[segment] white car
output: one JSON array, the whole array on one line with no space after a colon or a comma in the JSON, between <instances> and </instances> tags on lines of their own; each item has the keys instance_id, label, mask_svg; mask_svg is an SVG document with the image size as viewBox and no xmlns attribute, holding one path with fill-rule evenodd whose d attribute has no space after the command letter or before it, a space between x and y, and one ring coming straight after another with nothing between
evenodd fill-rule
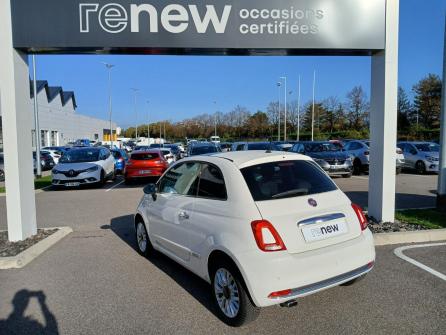
<instances>
[{"instance_id":1,"label":"white car","mask_svg":"<svg viewBox=\"0 0 446 335\"><path fill-rule=\"evenodd\" d=\"M372 234L367 227L367 220L359 206L353 204L317 164L307 157L292 153L256 151L243 151L191 157L181 160L168 169L156 184L150 184L146 186L135 216L135 228L138 251L148 257L158 250L210 283L214 302L220 318L230 326L239 326L256 318L260 308L273 305L291 306L296 304L298 298L341 284L349 284L368 273L374 265L375 252Z\"/></svg>"},{"instance_id":2,"label":"white car","mask_svg":"<svg viewBox=\"0 0 446 335\"><path fill-rule=\"evenodd\" d=\"M52 185L55 186L76 187L89 184L97 184L102 185L109 179L114 179L116 175L115 170L115 160L109 149L101 147L86 147L84 148L74 148L66 152L60 159L58 164L52 169Z\"/></svg>"},{"instance_id":3,"label":"white car","mask_svg":"<svg viewBox=\"0 0 446 335\"><path fill-rule=\"evenodd\" d=\"M53 159L55 164L58 164L59 160L62 155L62 152L58 150L50 149L46 147L47 148L42 148L42 151L47 152L48 152Z\"/></svg>"},{"instance_id":4,"label":"white car","mask_svg":"<svg viewBox=\"0 0 446 335\"><path fill-rule=\"evenodd\" d=\"M169 165L175 162L176 161L175 156L172 152L170 148L159 148L159 149L162 153L164 157L169 164Z\"/></svg>"}]
</instances>

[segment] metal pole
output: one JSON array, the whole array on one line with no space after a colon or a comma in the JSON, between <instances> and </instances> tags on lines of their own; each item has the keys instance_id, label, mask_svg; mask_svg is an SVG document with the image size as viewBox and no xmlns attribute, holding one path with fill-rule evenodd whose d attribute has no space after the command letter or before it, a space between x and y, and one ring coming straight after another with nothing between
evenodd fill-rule
<instances>
[{"instance_id":1,"label":"metal pole","mask_svg":"<svg viewBox=\"0 0 446 335\"><path fill-rule=\"evenodd\" d=\"M298 85L298 99L297 116L297 141L301 140L300 139L300 115L301 91L301 77L299 74Z\"/></svg>"},{"instance_id":2,"label":"metal pole","mask_svg":"<svg viewBox=\"0 0 446 335\"><path fill-rule=\"evenodd\" d=\"M279 82L277 83L278 89L278 99L279 97L278 104L278 141L280 141L281 136L280 132L281 126L281 106L280 102L281 90L280 91L281 86L281 82Z\"/></svg>"},{"instance_id":3,"label":"metal pole","mask_svg":"<svg viewBox=\"0 0 446 335\"><path fill-rule=\"evenodd\" d=\"M287 139L287 93L288 95L287 88L287 77L286 76L282 77L279 78L284 80L284 89L285 89L284 93L285 97L284 102L285 106L284 107L284 141L288 140Z\"/></svg>"},{"instance_id":4,"label":"metal pole","mask_svg":"<svg viewBox=\"0 0 446 335\"><path fill-rule=\"evenodd\" d=\"M217 135L217 114L216 101L214 101L214 107L215 111L214 124L215 130L214 132L216 137Z\"/></svg>"},{"instance_id":5,"label":"metal pole","mask_svg":"<svg viewBox=\"0 0 446 335\"><path fill-rule=\"evenodd\" d=\"M147 124L148 136L148 144L150 147L150 112L149 103L151 102L147 101L147 118L148 126Z\"/></svg>"},{"instance_id":6,"label":"metal pole","mask_svg":"<svg viewBox=\"0 0 446 335\"><path fill-rule=\"evenodd\" d=\"M135 129L135 138L136 144L138 141L138 122L137 105L137 92L140 91L136 88L132 88L132 89L134 93L134 106L136 126Z\"/></svg>"},{"instance_id":7,"label":"metal pole","mask_svg":"<svg viewBox=\"0 0 446 335\"><path fill-rule=\"evenodd\" d=\"M163 139L164 139L163 142L163 148L166 140L166 120L164 120L163 123L163 134L164 132Z\"/></svg>"},{"instance_id":8,"label":"metal pole","mask_svg":"<svg viewBox=\"0 0 446 335\"><path fill-rule=\"evenodd\" d=\"M311 131L311 141L314 141L314 123L315 105L315 87L316 75L316 71L314 71L313 82L313 90L312 107L312 114Z\"/></svg>"},{"instance_id":9,"label":"metal pole","mask_svg":"<svg viewBox=\"0 0 446 335\"><path fill-rule=\"evenodd\" d=\"M446 211L446 21L445 24L444 46L443 67L443 74L442 97L441 111L440 124L440 150L439 173L437 195L437 207L439 210Z\"/></svg>"},{"instance_id":10,"label":"metal pole","mask_svg":"<svg viewBox=\"0 0 446 335\"><path fill-rule=\"evenodd\" d=\"M40 153L40 131L39 122L38 109L37 90L36 67L36 63L35 54L32 55L33 71L33 81L34 103L34 109L35 131L36 153L36 172L37 178L41 178L42 174L41 166Z\"/></svg>"}]
</instances>

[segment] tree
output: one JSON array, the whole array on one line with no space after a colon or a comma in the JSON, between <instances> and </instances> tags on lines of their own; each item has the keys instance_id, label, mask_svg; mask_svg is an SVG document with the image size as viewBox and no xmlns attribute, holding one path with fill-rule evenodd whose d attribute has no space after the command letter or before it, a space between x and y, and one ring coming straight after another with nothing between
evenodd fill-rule
<instances>
[{"instance_id":1,"label":"tree","mask_svg":"<svg viewBox=\"0 0 446 335\"><path fill-rule=\"evenodd\" d=\"M339 130L343 127L344 110L342 105L337 97L331 96L323 101L323 106L326 112L325 122L324 129L330 133L334 132L335 130Z\"/></svg>"},{"instance_id":2,"label":"tree","mask_svg":"<svg viewBox=\"0 0 446 335\"><path fill-rule=\"evenodd\" d=\"M400 86L398 89L398 103L397 107L398 115L398 130L405 130L409 128L410 127L410 123L409 119L411 114L412 108L411 104L406 93L404 89Z\"/></svg>"},{"instance_id":3,"label":"tree","mask_svg":"<svg viewBox=\"0 0 446 335\"><path fill-rule=\"evenodd\" d=\"M347 103L348 111L347 118L349 123L349 127L358 130L368 125L368 115L369 103L366 94L361 86L355 86L347 95Z\"/></svg>"},{"instance_id":4,"label":"tree","mask_svg":"<svg viewBox=\"0 0 446 335\"><path fill-rule=\"evenodd\" d=\"M268 115L265 113L261 111L257 111L256 113L249 117L247 121L246 126L248 130L248 136L252 138L261 138L270 135L270 131L268 119Z\"/></svg>"},{"instance_id":5,"label":"tree","mask_svg":"<svg viewBox=\"0 0 446 335\"><path fill-rule=\"evenodd\" d=\"M414 101L414 107L415 111L419 117L421 123L426 129L431 129L439 127L440 121L441 92L442 88L442 83L439 76L434 74L429 74L428 76L420 80L413 88L415 94Z\"/></svg>"}]
</instances>

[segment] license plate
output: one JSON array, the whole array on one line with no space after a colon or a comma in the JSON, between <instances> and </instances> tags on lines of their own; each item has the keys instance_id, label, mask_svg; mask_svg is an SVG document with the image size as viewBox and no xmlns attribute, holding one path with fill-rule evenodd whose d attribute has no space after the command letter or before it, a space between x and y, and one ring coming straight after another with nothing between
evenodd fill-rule
<instances>
[{"instance_id":1,"label":"license plate","mask_svg":"<svg viewBox=\"0 0 446 335\"><path fill-rule=\"evenodd\" d=\"M304 227L302 230L304 237L307 242L312 242L322 240L333 237L345 234L348 232L347 225L344 220L335 220L327 223L312 226Z\"/></svg>"},{"instance_id":2,"label":"license plate","mask_svg":"<svg viewBox=\"0 0 446 335\"><path fill-rule=\"evenodd\" d=\"M153 171L149 170L140 170L139 173L141 175L145 174L149 174Z\"/></svg>"},{"instance_id":3,"label":"license plate","mask_svg":"<svg viewBox=\"0 0 446 335\"><path fill-rule=\"evenodd\" d=\"M65 186L70 187L76 187L80 185L80 183L78 182L69 182L71 183L66 183Z\"/></svg>"}]
</instances>

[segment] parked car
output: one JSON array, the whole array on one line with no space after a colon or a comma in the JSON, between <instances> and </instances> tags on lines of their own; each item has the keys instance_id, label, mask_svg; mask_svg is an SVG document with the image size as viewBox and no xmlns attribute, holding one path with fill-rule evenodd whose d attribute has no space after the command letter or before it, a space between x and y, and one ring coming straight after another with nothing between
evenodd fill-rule
<instances>
[{"instance_id":1,"label":"parked car","mask_svg":"<svg viewBox=\"0 0 446 335\"><path fill-rule=\"evenodd\" d=\"M168 148L169 148L173 155L174 155L175 161L180 160L184 155L181 151L179 147L175 144L167 144L163 147Z\"/></svg>"},{"instance_id":2,"label":"parked car","mask_svg":"<svg viewBox=\"0 0 446 335\"><path fill-rule=\"evenodd\" d=\"M117 174L121 174L123 173L125 169L126 163L128 161L128 157L127 152L123 149L112 149L111 152L115 160L115 170Z\"/></svg>"},{"instance_id":3,"label":"parked car","mask_svg":"<svg viewBox=\"0 0 446 335\"><path fill-rule=\"evenodd\" d=\"M221 151L220 147L210 142L191 142L188 147L187 154L187 156L192 156L209 154L214 153L221 152Z\"/></svg>"},{"instance_id":4,"label":"parked car","mask_svg":"<svg viewBox=\"0 0 446 335\"><path fill-rule=\"evenodd\" d=\"M439 153L440 147L438 144L431 142L399 142L398 146L402 151L404 156L405 162L404 167L410 169L414 169L417 173L422 174L428 172L432 172L439 173Z\"/></svg>"},{"instance_id":5,"label":"parked car","mask_svg":"<svg viewBox=\"0 0 446 335\"><path fill-rule=\"evenodd\" d=\"M3 182L5 179L5 175L4 162L4 158L3 153L0 153L0 182Z\"/></svg>"},{"instance_id":6,"label":"parked car","mask_svg":"<svg viewBox=\"0 0 446 335\"><path fill-rule=\"evenodd\" d=\"M349 178L352 176L353 168L352 160L348 154L341 150L335 145L327 141L319 141L307 142L301 141L303 142L297 142L290 151L296 153L306 155L314 159L316 163L318 163L322 169L332 176L341 176L344 178Z\"/></svg>"},{"instance_id":7,"label":"parked car","mask_svg":"<svg viewBox=\"0 0 446 335\"><path fill-rule=\"evenodd\" d=\"M222 152L227 152L231 151L232 143L225 142L221 142L219 145Z\"/></svg>"},{"instance_id":8,"label":"parked car","mask_svg":"<svg viewBox=\"0 0 446 335\"><path fill-rule=\"evenodd\" d=\"M42 148L42 151L48 152L50 154L53 159L55 164L58 164L60 158L63 154L65 151L66 150L61 148L63 147L46 147Z\"/></svg>"},{"instance_id":9,"label":"parked car","mask_svg":"<svg viewBox=\"0 0 446 335\"><path fill-rule=\"evenodd\" d=\"M84 148L74 148L68 151L60 158L59 163L52 169L52 185L56 187L60 186L65 187L78 187L83 185L98 184L102 186L109 179L114 179L116 175L115 166L115 160L109 149L101 147L86 147Z\"/></svg>"},{"instance_id":10,"label":"parked car","mask_svg":"<svg viewBox=\"0 0 446 335\"><path fill-rule=\"evenodd\" d=\"M281 149L271 142L236 142L232 144L231 152L232 151L241 151L254 150L275 151L281 151Z\"/></svg>"},{"instance_id":11,"label":"parked car","mask_svg":"<svg viewBox=\"0 0 446 335\"><path fill-rule=\"evenodd\" d=\"M124 174L125 180L127 184L131 182L136 179L151 177L160 177L166 171L170 164L168 163L160 149L148 149L150 150L136 151L131 154L126 166Z\"/></svg>"},{"instance_id":12,"label":"parked car","mask_svg":"<svg viewBox=\"0 0 446 335\"><path fill-rule=\"evenodd\" d=\"M344 150L349 154L353 161L353 168L354 174L359 174L362 172L369 172L370 150L370 140L350 140L344 144ZM404 156L401 150L397 146L396 151L396 174L400 173L404 165Z\"/></svg>"},{"instance_id":13,"label":"parked car","mask_svg":"<svg viewBox=\"0 0 446 335\"><path fill-rule=\"evenodd\" d=\"M164 147L159 149L163 155L165 159L168 163L169 165L175 162L176 160L176 158L172 151L172 149L167 147Z\"/></svg>"},{"instance_id":14,"label":"parked car","mask_svg":"<svg viewBox=\"0 0 446 335\"><path fill-rule=\"evenodd\" d=\"M40 151L40 162L42 171L51 170L55 165L55 163L51 155L48 151ZM36 152L33 152L33 162L34 170L37 170L37 165Z\"/></svg>"},{"instance_id":15,"label":"parked car","mask_svg":"<svg viewBox=\"0 0 446 335\"><path fill-rule=\"evenodd\" d=\"M280 151L290 151L293 146L295 143L296 142L280 141L275 141L277 142L273 142L275 146L279 148Z\"/></svg>"},{"instance_id":16,"label":"parked car","mask_svg":"<svg viewBox=\"0 0 446 335\"><path fill-rule=\"evenodd\" d=\"M211 136L210 138L210 142L217 144L217 145L220 144L221 141L219 136Z\"/></svg>"},{"instance_id":17,"label":"parked car","mask_svg":"<svg viewBox=\"0 0 446 335\"><path fill-rule=\"evenodd\" d=\"M239 326L256 318L260 308L273 305L292 306L301 297L342 284L351 284L368 273L373 268L375 257L373 237L367 226L367 220L359 206L352 204L350 200L320 168L309 157L286 153L253 151L249 152L232 152L206 156L186 158L172 166L156 184L150 184L144 188L144 196L137 208L134 224L138 251L149 258L157 252L163 253L211 284L212 300L219 317L230 326Z\"/></svg>"}]
</instances>

